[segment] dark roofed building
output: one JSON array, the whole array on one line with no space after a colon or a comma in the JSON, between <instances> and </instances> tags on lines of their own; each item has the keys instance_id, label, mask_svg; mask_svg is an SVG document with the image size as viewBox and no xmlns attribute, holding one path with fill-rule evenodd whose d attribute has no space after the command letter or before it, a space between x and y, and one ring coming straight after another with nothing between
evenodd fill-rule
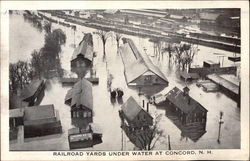
<instances>
[{"instance_id":1,"label":"dark roofed building","mask_svg":"<svg viewBox=\"0 0 250 161\"><path fill-rule=\"evenodd\" d=\"M172 90L165 95L167 104L172 108L179 117L181 121L182 124L186 125L191 123L198 122L205 123L206 121L207 113L207 109L206 109L199 103L192 98L189 94L189 88L185 87L183 90L183 92L179 89L176 87L175 86Z\"/></svg>"},{"instance_id":2,"label":"dark roofed building","mask_svg":"<svg viewBox=\"0 0 250 161\"><path fill-rule=\"evenodd\" d=\"M59 117L55 110L53 105L52 104L50 105L34 106L25 108L24 113L23 121L24 125L24 138L31 137L41 136L54 134L61 133L62 131L61 123L58 117Z\"/></svg>"},{"instance_id":3,"label":"dark roofed building","mask_svg":"<svg viewBox=\"0 0 250 161\"><path fill-rule=\"evenodd\" d=\"M65 100L65 104L69 105L71 108L71 117L74 118L81 118L90 119L90 123L92 120L93 102L92 88L92 84L87 80L84 78L82 78L70 89L66 95Z\"/></svg>"},{"instance_id":4,"label":"dark roofed building","mask_svg":"<svg viewBox=\"0 0 250 161\"><path fill-rule=\"evenodd\" d=\"M129 98L121 107L120 116L125 119L129 127L134 128L138 128L151 126L153 123L153 119L151 116L151 115L138 105L138 104L134 99L133 97L129 97Z\"/></svg>"},{"instance_id":5,"label":"dark roofed building","mask_svg":"<svg viewBox=\"0 0 250 161\"><path fill-rule=\"evenodd\" d=\"M37 80L32 80L30 84L24 87L25 88L21 90L20 97L21 100L27 102L29 107L30 106L39 105L42 100L44 96L45 82L45 80L35 79Z\"/></svg>"},{"instance_id":6,"label":"dark roofed building","mask_svg":"<svg viewBox=\"0 0 250 161\"><path fill-rule=\"evenodd\" d=\"M149 85L164 85L168 86L168 80L160 70L159 68L154 65L150 59L146 54L147 53L139 52L138 50L131 39L123 38L123 42L124 42L123 46L121 48L121 54L123 62L125 69L124 74L128 85L136 85L140 86Z\"/></svg>"},{"instance_id":7,"label":"dark roofed building","mask_svg":"<svg viewBox=\"0 0 250 161\"><path fill-rule=\"evenodd\" d=\"M77 69L80 68L84 70L86 70L90 67L93 60L94 55L93 48L93 41L92 34L90 33L86 33L88 34L85 34L82 40L79 44L77 48L75 48L71 61L71 70L74 72L78 72Z\"/></svg>"}]
</instances>

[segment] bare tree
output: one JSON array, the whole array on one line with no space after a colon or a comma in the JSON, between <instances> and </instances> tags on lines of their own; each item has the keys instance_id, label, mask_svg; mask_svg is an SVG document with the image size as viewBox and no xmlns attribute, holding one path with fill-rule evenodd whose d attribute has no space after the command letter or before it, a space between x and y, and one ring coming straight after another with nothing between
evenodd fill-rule
<instances>
[{"instance_id":1,"label":"bare tree","mask_svg":"<svg viewBox=\"0 0 250 161\"><path fill-rule=\"evenodd\" d=\"M162 116L163 115L156 115L154 122L152 126L147 126L140 129L131 129L131 127L125 123L124 122L124 118L122 114L120 116L122 121L122 125L121 126L128 137L133 144L137 147L142 150L150 150L154 149L156 144L159 140L161 137L165 137L162 130L159 127L159 123Z\"/></svg>"},{"instance_id":2,"label":"bare tree","mask_svg":"<svg viewBox=\"0 0 250 161\"><path fill-rule=\"evenodd\" d=\"M120 44L120 39L121 39L123 35L119 33L116 32L114 33L117 44L117 54L119 50L118 51Z\"/></svg>"},{"instance_id":3,"label":"bare tree","mask_svg":"<svg viewBox=\"0 0 250 161\"><path fill-rule=\"evenodd\" d=\"M96 32L93 33L97 35L101 38L103 45L103 54L105 57L106 53L105 48L106 42L109 37L111 37L111 33L110 32L102 31L104 30L99 30Z\"/></svg>"},{"instance_id":4,"label":"bare tree","mask_svg":"<svg viewBox=\"0 0 250 161\"><path fill-rule=\"evenodd\" d=\"M43 27L45 31L47 34L51 33L51 23L46 21L45 22L44 27Z\"/></svg>"}]
</instances>

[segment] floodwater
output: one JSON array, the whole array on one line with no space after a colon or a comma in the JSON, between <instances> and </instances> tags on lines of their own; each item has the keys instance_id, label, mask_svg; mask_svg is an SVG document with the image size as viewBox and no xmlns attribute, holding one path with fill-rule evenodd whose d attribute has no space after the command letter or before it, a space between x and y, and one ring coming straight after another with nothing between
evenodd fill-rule
<instances>
[{"instance_id":1,"label":"floodwater","mask_svg":"<svg viewBox=\"0 0 250 161\"><path fill-rule=\"evenodd\" d=\"M195 85L195 83L190 83L186 85L190 88L190 95L208 110L207 116L206 131L198 140L194 142L190 138L183 136L181 130L175 125L170 117L166 115L165 107L157 107L150 105L149 111L152 116L162 115L159 128L163 130L163 136L161 136L154 149L168 150L167 134L170 138L171 149L236 149L240 148L240 111L235 102L220 92L210 93L206 93ZM124 69L121 58L117 51L115 39L109 38L106 44L106 57L103 59L103 54L102 43L98 36L93 35L94 51L98 54L94 61L94 67L96 70L96 74L99 79L99 85L93 85L93 109L94 113L93 122L101 128L102 134L102 143L95 145L91 148L79 149L80 150L132 150L137 149L129 140L120 127L121 123L118 113L122 103L117 101L111 104L110 95L107 88L107 75L112 74L114 78L112 82L112 88L122 88L124 92L123 103L132 95L135 99L142 106L142 100L146 100L144 95L139 96L137 90L127 87L123 73ZM29 139L24 139L24 142L12 142L10 145L10 150L69 150L68 139L68 129L72 128L70 114L70 107L64 104L64 98L70 87L63 87L57 79L47 81L49 82L45 91L45 96L40 105L53 104L59 112L63 130L62 134L40 137ZM30 59L31 52L42 47L44 42L44 32L40 32L33 27L29 22L25 22L22 15L12 14L10 18L10 62L15 62L19 60L25 60ZM62 66L67 72L64 76L77 76L70 72L70 59L74 50L73 46L74 40L77 45L82 38L84 33L97 31L93 29L77 25L77 29L75 33L72 29L52 23L52 29L61 28L65 33L67 37L66 44L62 47L61 58ZM162 90L161 93L165 94L175 86L181 89L187 84L180 80L176 71L175 66L168 64L168 57L165 53L162 58L151 57L155 65L158 66L169 80L169 86ZM197 46L200 50L194 59L193 65L202 65L203 60L208 60L221 61L218 56L212 53L220 53L232 56L233 53L203 46ZM140 51L144 53L144 46L148 55L153 55L153 44L147 39L124 35L122 36L132 38ZM224 111L223 120L224 122L221 127L221 132L220 143L217 143L219 123L218 125L220 111ZM223 66L240 65L239 63L235 64L228 61L225 56ZM20 30L17 24L27 28L27 30Z\"/></svg>"}]
</instances>

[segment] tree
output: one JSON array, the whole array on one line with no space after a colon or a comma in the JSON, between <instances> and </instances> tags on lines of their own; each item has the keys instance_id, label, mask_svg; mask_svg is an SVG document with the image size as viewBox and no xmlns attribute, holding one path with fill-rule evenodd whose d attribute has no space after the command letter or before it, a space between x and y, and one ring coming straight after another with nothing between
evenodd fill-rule
<instances>
[{"instance_id":1,"label":"tree","mask_svg":"<svg viewBox=\"0 0 250 161\"><path fill-rule=\"evenodd\" d=\"M9 68L9 86L10 90L14 91L15 93L19 88L22 89L23 89L25 85L29 83L31 81L32 77L32 72L30 67L28 63L29 62L23 61L19 61L16 63L10 63Z\"/></svg>"},{"instance_id":2,"label":"tree","mask_svg":"<svg viewBox=\"0 0 250 161\"><path fill-rule=\"evenodd\" d=\"M164 54L166 52L168 53L169 63L171 61L172 55L174 51L173 45L169 43L168 43L167 47L166 47L162 49Z\"/></svg>"},{"instance_id":3,"label":"tree","mask_svg":"<svg viewBox=\"0 0 250 161\"><path fill-rule=\"evenodd\" d=\"M43 74L43 70L45 66L44 67L44 63L41 52L39 52L35 50L34 50L31 55L32 56L30 66L31 64L31 67L33 71L33 75L36 77L41 78L41 77Z\"/></svg>"},{"instance_id":4,"label":"tree","mask_svg":"<svg viewBox=\"0 0 250 161\"><path fill-rule=\"evenodd\" d=\"M163 134L163 129L162 131L159 127L159 123L162 116L163 115L157 115L156 113L156 116L154 120L153 125L151 126L144 127L140 129L132 129L129 125L125 123L123 114L120 111L120 117L122 121L122 125L121 126L124 131L132 143L137 147L142 150L150 150L154 149L156 144L159 140L161 137L165 137Z\"/></svg>"},{"instance_id":5,"label":"tree","mask_svg":"<svg viewBox=\"0 0 250 161\"><path fill-rule=\"evenodd\" d=\"M154 149L156 144L159 140L162 137L166 137L163 134L163 130L159 129L159 123L162 116L163 115L157 115L155 118L153 125L148 128L144 129L138 136L138 139L141 145L141 149L144 150L150 150Z\"/></svg>"},{"instance_id":6,"label":"tree","mask_svg":"<svg viewBox=\"0 0 250 161\"><path fill-rule=\"evenodd\" d=\"M47 21L45 21L44 27L43 27L45 31L47 34L51 33L51 23Z\"/></svg>"},{"instance_id":7,"label":"tree","mask_svg":"<svg viewBox=\"0 0 250 161\"><path fill-rule=\"evenodd\" d=\"M118 50L120 45L120 39L122 38L122 34L116 32L114 33L117 44L117 52L118 54Z\"/></svg>"},{"instance_id":8,"label":"tree","mask_svg":"<svg viewBox=\"0 0 250 161\"><path fill-rule=\"evenodd\" d=\"M110 32L102 31L104 30L99 30L96 32L93 33L97 35L101 38L103 45L103 55L106 56L105 47L106 42L109 37L111 37L111 33Z\"/></svg>"}]
</instances>

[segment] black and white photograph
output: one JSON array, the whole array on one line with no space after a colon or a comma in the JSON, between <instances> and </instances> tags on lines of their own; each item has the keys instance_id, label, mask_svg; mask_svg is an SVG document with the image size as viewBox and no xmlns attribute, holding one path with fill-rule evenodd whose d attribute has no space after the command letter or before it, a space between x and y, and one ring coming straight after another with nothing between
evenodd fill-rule
<instances>
[{"instance_id":1,"label":"black and white photograph","mask_svg":"<svg viewBox=\"0 0 250 161\"><path fill-rule=\"evenodd\" d=\"M242 53L242 9L236 6L221 8L215 6L207 8L179 8L167 8L147 7L116 9L26 9L8 10L9 22L9 48L7 73L8 87L8 123L8 132L9 152L46 151L113 151L112 155L118 155L117 152L137 151L140 156L145 151L163 150L171 154L173 150L240 150L242 146L242 108L248 108L249 104L244 104L241 97L242 78L246 76L242 68L243 55L249 53Z\"/></svg>"}]
</instances>

